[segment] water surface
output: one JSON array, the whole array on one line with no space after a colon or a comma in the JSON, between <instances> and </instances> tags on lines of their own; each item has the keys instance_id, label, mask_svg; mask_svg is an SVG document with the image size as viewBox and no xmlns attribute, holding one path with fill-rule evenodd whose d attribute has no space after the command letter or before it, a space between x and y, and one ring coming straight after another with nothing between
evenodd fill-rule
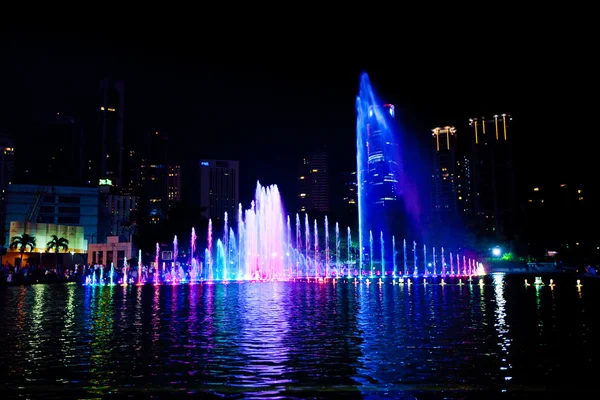
<instances>
[{"instance_id":1,"label":"water surface","mask_svg":"<svg viewBox=\"0 0 600 400\"><path fill-rule=\"evenodd\" d=\"M84 287L72 284L38 285L0 288L0 365L2 398L21 396L27 398L92 398L96 397L167 398L196 392L208 398L294 398L394 398L473 398L503 393L527 396L545 390L572 392L595 391L593 374L597 372L600 352L598 345L600 290L592 281L577 289L573 278L555 279L556 287L524 287L521 276L511 281L499 275L486 278L485 285L412 285L332 283L237 283L206 285Z\"/></svg>"}]
</instances>

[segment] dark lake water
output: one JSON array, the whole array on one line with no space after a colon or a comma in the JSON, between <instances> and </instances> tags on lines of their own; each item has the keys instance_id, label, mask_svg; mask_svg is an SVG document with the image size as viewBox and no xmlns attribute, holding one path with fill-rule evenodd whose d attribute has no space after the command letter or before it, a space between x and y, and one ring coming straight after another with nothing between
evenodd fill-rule
<instances>
[{"instance_id":1,"label":"dark lake water","mask_svg":"<svg viewBox=\"0 0 600 400\"><path fill-rule=\"evenodd\" d=\"M202 398L455 398L480 398L500 394L530 396L545 391L597 393L597 373L600 369L600 285L595 281L582 281L583 286L577 289L574 277L555 278L555 286L525 286L522 276L509 278L499 275L486 277L484 285L392 285L337 283L238 283L207 285L86 287L70 284L0 287L0 389L3 398L167 398L196 393Z\"/></svg>"}]
</instances>

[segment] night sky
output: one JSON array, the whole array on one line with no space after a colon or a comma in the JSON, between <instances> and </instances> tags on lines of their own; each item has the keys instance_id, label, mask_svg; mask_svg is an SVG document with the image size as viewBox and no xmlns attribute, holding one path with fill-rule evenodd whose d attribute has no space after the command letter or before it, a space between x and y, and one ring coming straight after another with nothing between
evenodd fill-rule
<instances>
[{"instance_id":1,"label":"night sky","mask_svg":"<svg viewBox=\"0 0 600 400\"><path fill-rule=\"evenodd\" d=\"M545 43L531 46L499 44L480 52L470 49L390 46L384 53L364 46L304 43L300 46L265 43L248 46L203 42L194 38L173 40L141 39L99 39L100 35L7 33L0 40L3 55L0 67L2 86L0 97L0 135L27 135L28 123L34 113L48 111L74 114L89 120L92 132L101 78L109 77L125 80L126 108L125 134L142 139L147 132L162 131L169 135L170 157L194 168L200 158L240 159L242 201L247 202L257 179L264 183L278 183L288 199L294 194L297 163L305 152L326 145L331 155L332 173L354 170L355 120L354 104L360 71L367 71L384 101L395 103L405 134L429 137L431 128L440 125L456 125L459 135L471 133L466 130L468 118L506 112L512 114L520 162L519 177L526 183L582 181L595 170L592 159L596 151L584 137L590 136L591 117L582 117L585 101L585 70L575 75L573 67L556 65L556 50Z\"/></svg>"}]
</instances>

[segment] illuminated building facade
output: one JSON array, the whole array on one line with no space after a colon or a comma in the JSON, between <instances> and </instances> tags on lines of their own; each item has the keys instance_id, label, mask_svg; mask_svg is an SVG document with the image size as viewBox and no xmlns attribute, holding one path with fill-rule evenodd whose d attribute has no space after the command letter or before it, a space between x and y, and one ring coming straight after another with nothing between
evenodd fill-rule
<instances>
[{"instance_id":1,"label":"illuminated building facade","mask_svg":"<svg viewBox=\"0 0 600 400\"><path fill-rule=\"evenodd\" d=\"M299 167L298 188L298 212L316 211L325 213L329 212L329 204L330 206L328 153L324 151L310 153L309 157L303 158Z\"/></svg>"},{"instance_id":2,"label":"illuminated building facade","mask_svg":"<svg viewBox=\"0 0 600 400\"><path fill-rule=\"evenodd\" d=\"M87 254L88 257L87 262L93 265L110 265L114 263L115 267L123 267L125 261L137 256L136 251L131 241L124 241L117 236L108 236L105 243L89 244Z\"/></svg>"},{"instance_id":3,"label":"illuminated building facade","mask_svg":"<svg viewBox=\"0 0 600 400\"><path fill-rule=\"evenodd\" d=\"M456 147L457 142L456 131L454 127L447 126L433 129L434 163L432 178L432 213L436 227L447 226L452 226L457 222L458 212L457 177L456 168L457 164Z\"/></svg>"},{"instance_id":4,"label":"illuminated building facade","mask_svg":"<svg viewBox=\"0 0 600 400\"><path fill-rule=\"evenodd\" d=\"M488 236L498 238L509 239L514 235L515 229L516 200L515 185L515 175L512 151L511 130L512 117L508 114L501 114L486 118L473 118L469 120L472 131L472 141L473 145L472 158L472 181L473 213L480 222Z\"/></svg>"},{"instance_id":5,"label":"illuminated building facade","mask_svg":"<svg viewBox=\"0 0 600 400\"><path fill-rule=\"evenodd\" d=\"M204 217L216 220L223 220L225 211L227 212L229 222L234 221L237 215L239 200L239 161L223 160L202 160L199 162L200 174L200 180L199 184L200 192L200 206Z\"/></svg>"},{"instance_id":6,"label":"illuminated building facade","mask_svg":"<svg viewBox=\"0 0 600 400\"><path fill-rule=\"evenodd\" d=\"M473 205L472 186L472 181L471 160L469 156L465 155L458 155L456 163L456 186L457 206L460 214L467 220L472 214Z\"/></svg>"},{"instance_id":7,"label":"illuminated building facade","mask_svg":"<svg viewBox=\"0 0 600 400\"><path fill-rule=\"evenodd\" d=\"M362 176L367 180L367 184L370 189L368 196L368 200L369 204L379 205L384 208L394 208L398 207L398 203L397 188L399 180L398 176L400 169L397 161L398 149L398 144L394 135L388 134L388 131L394 131L390 128L396 124L395 117L395 107L391 104L385 104L382 108L381 113L376 113L373 106L370 107L367 129L368 140L367 144L368 172ZM383 121L378 120L377 115L382 115Z\"/></svg>"},{"instance_id":8,"label":"illuminated building facade","mask_svg":"<svg viewBox=\"0 0 600 400\"><path fill-rule=\"evenodd\" d=\"M87 243L70 246L74 249L85 251L88 242L92 242L98 234L99 208L99 188L56 186L49 187L38 185L10 184L6 204L6 211L5 230L10 230L13 222L24 224L18 226L34 226L38 224L56 225L63 227L83 227L82 239Z\"/></svg>"},{"instance_id":9,"label":"illuminated building facade","mask_svg":"<svg viewBox=\"0 0 600 400\"><path fill-rule=\"evenodd\" d=\"M357 123L357 163L359 210L359 245L361 249L363 263L372 260L384 260L387 265L392 265L391 253L381 252L381 246L369 246L372 237L379 239L380 235L390 246L392 237L398 238L411 237L410 227L400 180L401 175L398 130L395 118L395 107L391 104L380 105L367 103L364 108L359 108L359 115ZM373 254L369 254L372 247Z\"/></svg>"}]
</instances>

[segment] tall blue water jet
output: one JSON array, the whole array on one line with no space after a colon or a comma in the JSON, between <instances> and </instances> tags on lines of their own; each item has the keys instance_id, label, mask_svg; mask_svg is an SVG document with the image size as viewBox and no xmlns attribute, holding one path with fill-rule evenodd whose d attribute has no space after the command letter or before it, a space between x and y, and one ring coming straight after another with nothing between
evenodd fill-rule
<instances>
[{"instance_id":1,"label":"tall blue water jet","mask_svg":"<svg viewBox=\"0 0 600 400\"><path fill-rule=\"evenodd\" d=\"M407 249L406 243L406 239L403 239L403 275L407 275L408 274Z\"/></svg>"},{"instance_id":2,"label":"tall blue water jet","mask_svg":"<svg viewBox=\"0 0 600 400\"><path fill-rule=\"evenodd\" d=\"M370 270L370 275L373 276L374 274L374 250L373 235L372 231L369 231L369 250Z\"/></svg>"},{"instance_id":3,"label":"tall blue water jet","mask_svg":"<svg viewBox=\"0 0 600 400\"><path fill-rule=\"evenodd\" d=\"M414 265L414 269L413 274L416 278L418 275L418 265L417 246L416 241L413 241L413 247Z\"/></svg>"},{"instance_id":4,"label":"tall blue water jet","mask_svg":"<svg viewBox=\"0 0 600 400\"><path fill-rule=\"evenodd\" d=\"M385 260L384 253L385 255L384 240L384 236L383 232L380 232L380 237L381 255L381 276L384 277L385 275Z\"/></svg>"},{"instance_id":5,"label":"tall blue water jet","mask_svg":"<svg viewBox=\"0 0 600 400\"><path fill-rule=\"evenodd\" d=\"M114 284L113 278L115 273L114 268L114 264L115 263L111 262L110 275L110 279L109 277L110 283L110 285L113 286Z\"/></svg>"},{"instance_id":6,"label":"tall blue water jet","mask_svg":"<svg viewBox=\"0 0 600 400\"><path fill-rule=\"evenodd\" d=\"M437 274L437 261L435 248L434 246L432 250L433 264L433 275L436 276Z\"/></svg>"},{"instance_id":7,"label":"tall blue water jet","mask_svg":"<svg viewBox=\"0 0 600 400\"><path fill-rule=\"evenodd\" d=\"M423 257L424 275L427 275L428 271L427 258L427 249L426 245L423 245Z\"/></svg>"},{"instance_id":8,"label":"tall blue water jet","mask_svg":"<svg viewBox=\"0 0 600 400\"><path fill-rule=\"evenodd\" d=\"M442 246L441 251L441 260L442 268L441 266L442 271L441 273L443 277L444 276L446 275L446 265L445 258L444 249Z\"/></svg>"},{"instance_id":9,"label":"tall blue water jet","mask_svg":"<svg viewBox=\"0 0 600 400\"><path fill-rule=\"evenodd\" d=\"M392 241L393 261L393 276L394 278L397 274L397 256L396 245L395 236L392 236Z\"/></svg>"},{"instance_id":10,"label":"tall blue water jet","mask_svg":"<svg viewBox=\"0 0 600 400\"><path fill-rule=\"evenodd\" d=\"M347 276L349 277L354 274L353 271L351 275L351 272L354 268L351 269L352 264L351 255L351 229L348 225L347 230Z\"/></svg>"},{"instance_id":11,"label":"tall blue water jet","mask_svg":"<svg viewBox=\"0 0 600 400\"><path fill-rule=\"evenodd\" d=\"M359 230L359 262L362 266L365 261L364 254L369 238L369 231L382 232L387 241L392 236L405 237L418 216L418 203L415 189L406 178L399 142L395 108L392 104L386 104L380 101L376 95L367 74L363 73L360 78L359 91L356 101L357 120L356 133ZM371 251L368 259L384 260L388 267L394 264L389 262L390 253L375 254Z\"/></svg>"}]
</instances>

